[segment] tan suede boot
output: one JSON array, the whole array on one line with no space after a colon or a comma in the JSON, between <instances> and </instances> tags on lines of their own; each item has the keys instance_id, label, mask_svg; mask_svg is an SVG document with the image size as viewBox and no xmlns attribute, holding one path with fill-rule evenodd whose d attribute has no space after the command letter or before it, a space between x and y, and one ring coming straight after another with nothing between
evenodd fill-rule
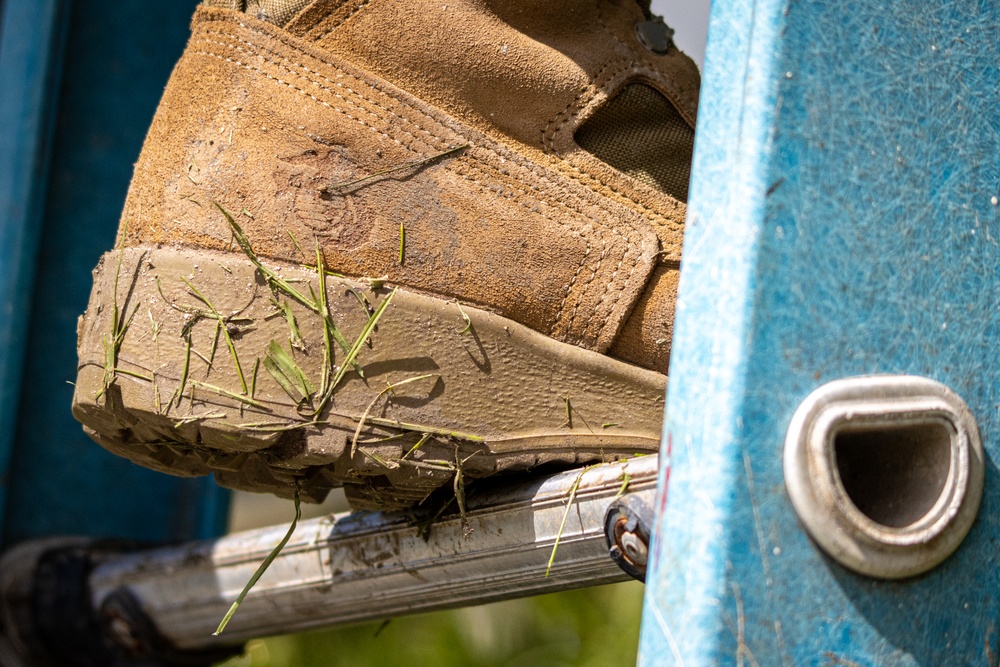
<instances>
[{"instance_id":1,"label":"tan suede boot","mask_svg":"<svg viewBox=\"0 0 1000 667\"><path fill-rule=\"evenodd\" d=\"M89 434L104 447L145 466L182 476L214 473L225 486L320 500L332 486L347 485L355 505L388 508L417 503L434 489L503 471L619 458L657 450L699 80L694 64L673 46L668 28L634 0L210 0L195 13L191 40L170 81L138 161L121 222L121 244L97 266L91 302L79 325L79 372L73 410Z\"/></svg>"}]
</instances>

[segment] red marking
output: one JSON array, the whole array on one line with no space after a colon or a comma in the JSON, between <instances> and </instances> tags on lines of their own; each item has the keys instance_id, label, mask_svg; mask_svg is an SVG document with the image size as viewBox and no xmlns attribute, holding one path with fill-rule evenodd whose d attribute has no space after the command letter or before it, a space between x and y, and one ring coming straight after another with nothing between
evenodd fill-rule
<instances>
[{"instance_id":1,"label":"red marking","mask_svg":"<svg viewBox=\"0 0 1000 667\"><path fill-rule=\"evenodd\" d=\"M659 505L658 510L654 519L654 525L650 527L651 531L656 532L662 523L667 503L669 482L670 478L672 459L672 433L668 430L666 434L666 457L662 488L658 489L659 501ZM661 559L662 540L656 539L651 535L653 546L652 563L659 563Z\"/></svg>"},{"instance_id":2,"label":"red marking","mask_svg":"<svg viewBox=\"0 0 1000 667\"><path fill-rule=\"evenodd\" d=\"M667 502L668 492L672 461L672 432L668 431L666 441L666 457L663 488L660 491L659 513L661 517L665 510Z\"/></svg>"}]
</instances>

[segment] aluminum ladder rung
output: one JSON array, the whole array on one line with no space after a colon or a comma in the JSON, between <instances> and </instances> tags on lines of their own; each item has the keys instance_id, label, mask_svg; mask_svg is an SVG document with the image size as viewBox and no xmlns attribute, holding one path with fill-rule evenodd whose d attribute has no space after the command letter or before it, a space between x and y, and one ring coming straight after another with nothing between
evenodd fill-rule
<instances>
[{"instance_id":1,"label":"aluminum ladder rung","mask_svg":"<svg viewBox=\"0 0 1000 667\"><path fill-rule=\"evenodd\" d=\"M412 518L399 513L346 513L300 522L288 542L247 597L221 636L211 634L255 570L287 532L287 526L275 526L177 546L109 555L94 567L88 581L93 609L107 618L109 602L126 592L132 608L140 609L162 638L182 651L198 651L254 638L340 624L360 622L627 580L628 576L609 556L604 527L608 506L624 492L634 502L652 507L657 475L656 455L488 486L469 496L465 523L455 514L432 523L426 540ZM5 553L0 570L13 574L20 559L22 569L28 544ZM0 605L17 604L16 584L0 573ZM558 548L548 577L545 570L558 535Z\"/></svg>"}]
</instances>

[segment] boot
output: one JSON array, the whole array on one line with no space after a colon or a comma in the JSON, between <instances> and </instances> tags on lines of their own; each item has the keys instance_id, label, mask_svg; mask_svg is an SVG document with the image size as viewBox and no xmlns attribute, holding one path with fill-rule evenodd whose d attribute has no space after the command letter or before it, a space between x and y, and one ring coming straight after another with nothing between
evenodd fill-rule
<instances>
[{"instance_id":1,"label":"boot","mask_svg":"<svg viewBox=\"0 0 1000 667\"><path fill-rule=\"evenodd\" d=\"M95 269L93 294L78 331L79 365L73 411L93 440L139 464L176 475L214 474L221 485L320 502L330 488L345 485L355 507L409 507L444 485L460 496L465 482L499 472L618 459L658 449L699 81L695 65L672 44L670 29L635 0L207 0L194 15L191 41L173 73L136 166L120 225L120 242Z\"/></svg>"}]
</instances>

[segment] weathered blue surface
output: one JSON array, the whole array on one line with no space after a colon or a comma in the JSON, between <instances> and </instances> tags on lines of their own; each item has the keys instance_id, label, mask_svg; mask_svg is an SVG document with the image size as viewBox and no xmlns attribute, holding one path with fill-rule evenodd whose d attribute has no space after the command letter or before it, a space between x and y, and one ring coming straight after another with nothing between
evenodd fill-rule
<instances>
[{"instance_id":1,"label":"weathered blue surface","mask_svg":"<svg viewBox=\"0 0 1000 667\"><path fill-rule=\"evenodd\" d=\"M16 260L28 268L36 289L25 291L17 322L28 331L26 349L3 348L11 365L24 358L23 383L0 384L5 399L0 401L0 426L14 429L15 443L6 480L7 504L0 526L5 545L25 539L56 534L79 534L147 540L191 539L215 536L225 527L228 496L209 479L182 480L143 469L106 452L86 437L69 412L76 366L76 319L85 308L91 285L91 271L102 252L113 248L118 220L135 159L170 70L183 49L195 0L150 3L138 0L93 0L74 2L69 24L64 72L58 98L51 170L43 202L35 203L33 231L42 237L37 259L15 243L2 245L1 261ZM47 47L23 26L25 49L39 58ZM8 0L8 12L36 4L39 0ZM12 233L9 222L0 220L0 234ZM0 362L0 373L12 374L14 366ZM34 174L33 188L42 188L42 175ZM7 89L0 89L0 106L8 101ZM0 159L0 173L10 166ZM57 106L54 93L48 101Z\"/></svg>"},{"instance_id":2,"label":"weathered blue surface","mask_svg":"<svg viewBox=\"0 0 1000 667\"><path fill-rule=\"evenodd\" d=\"M910 3L899 0L865 0L850 3L714 0L707 56L667 409L660 507L644 610L640 665L994 665L998 664L1000 485L995 462L1000 454L1000 206L1000 4L974 1ZM943 381L964 398L979 421L987 453L986 489L979 517L959 552L926 576L900 582L877 581L848 572L822 555L804 533L784 492L781 453L786 427L797 404L816 387L833 379L873 373L910 373Z\"/></svg>"},{"instance_id":3,"label":"weathered blue surface","mask_svg":"<svg viewBox=\"0 0 1000 667\"><path fill-rule=\"evenodd\" d=\"M49 102L57 87L64 36L64 3L57 0L33 0L0 4L0 163L0 518L4 511L7 487L7 474L13 446L13 436L28 321L26 316L33 284L35 259L37 254L42 203L47 179L53 105Z\"/></svg>"}]
</instances>

